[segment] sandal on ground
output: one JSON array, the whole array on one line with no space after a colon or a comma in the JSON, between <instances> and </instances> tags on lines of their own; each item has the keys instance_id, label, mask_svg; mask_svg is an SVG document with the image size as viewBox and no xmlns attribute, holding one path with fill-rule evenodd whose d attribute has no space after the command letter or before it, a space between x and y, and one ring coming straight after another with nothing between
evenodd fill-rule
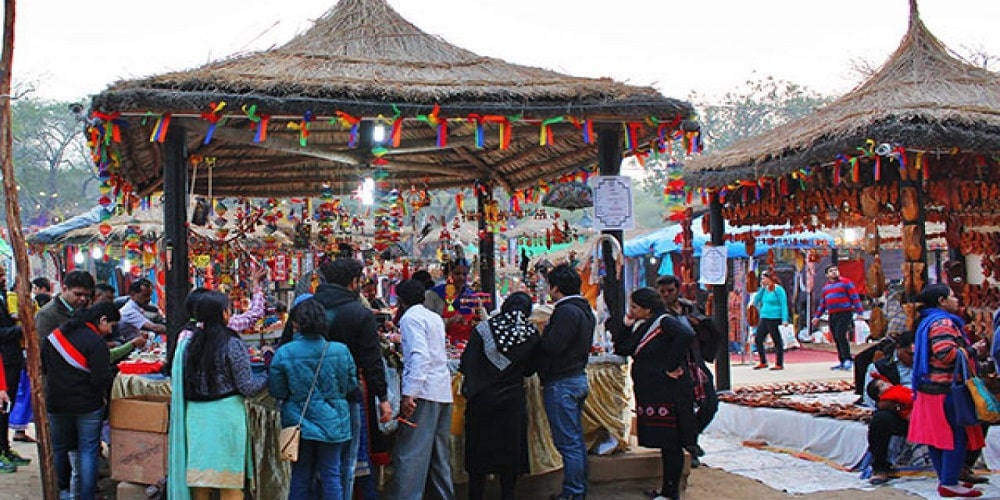
<instances>
[{"instance_id":1,"label":"sandal on ground","mask_svg":"<svg viewBox=\"0 0 1000 500\"><path fill-rule=\"evenodd\" d=\"M768 368L768 364L764 363L759 363L753 367L754 370L758 370Z\"/></svg>"},{"instance_id":2,"label":"sandal on ground","mask_svg":"<svg viewBox=\"0 0 1000 500\"><path fill-rule=\"evenodd\" d=\"M972 498L982 496L983 492L980 490L973 489L958 485L952 486L938 485L938 494L943 497L949 497Z\"/></svg>"},{"instance_id":3,"label":"sandal on ground","mask_svg":"<svg viewBox=\"0 0 1000 500\"><path fill-rule=\"evenodd\" d=\"M869 479L869 483L876 486L884 484L890 481L890 477L888 473L884 472L878 472L872 474L871 478Z\"/></svg>"}]
</instances>

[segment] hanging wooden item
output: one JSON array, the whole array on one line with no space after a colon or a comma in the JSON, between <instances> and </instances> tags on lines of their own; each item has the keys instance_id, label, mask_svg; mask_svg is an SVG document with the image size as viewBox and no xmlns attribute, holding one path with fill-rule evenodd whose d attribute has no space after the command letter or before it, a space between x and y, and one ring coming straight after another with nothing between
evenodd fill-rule
<instances>
[{"instance_id":1,"label":"hanging wooden item","mask_svg":"<svg viewBox=\"0 0 1000 500\"><path fill-rule=\"evenodd\" d=\"M748 257L753 257L755 253L756 247L756 238L750 234L744 241L745 246L745 250Z\"/></svg>"},{"instance_id":2,"label":"hanging wooden item","mask_svg":"<svg viewBox=\"0 0 1000 500\"><path fill-rule=\"evenodd\" d=\"M879 194L877 186L870 186L862 190L860 197L861 209L862 214L866 217L875 217L879 214L880 208Z\"/></svg>"},{"instance_id":3,"label":"hanging wooden item","mask_svg":"<svg viewBox=\"0 0 1000 500\"><path fill-rule=\"evenodd\" d=\"M881 339L886 333L888 325L888 321L880 307L876 306L871 310L869 322L870 334L871 339Z\"/></svg>"},{"instance_id":4,"label":"hanging wooden item","mask_svg":"<svg viewBox=\"0 0 1000 500\"><path fill-rule=\"evenodd\" d=\"M746 289L748 293L752 293L756 292L759 288L759 284L758 279L755 273L751 270L748 270L746 278Z\"/></svg>"},{"instance_id":5,"label":"hanging wooden item","mask_svg":"<svg viewBox=\"0 0 1000 500\"><path fill-rule=\"evenodd\" d=\"M875 255L879 254L881 241L877 223L873 221L866 225L863 241L862 243L864 251L870 254Z\"/></svg>"},{"instance_id":6,"label":"hanging wooden item","mask_svg":"<svg viewBox=\"0 0 1000 500\"><path fill-rule=\"evenodd\" d=\"M873 263L867 268L865 279L869 295L873 297L881 296L885 290L885 284L886 280L883 271L880 256L876 255L873 260Z\"/></svg>"},{"instance_id":7,"label":"hanging wooden item","mask_svg":"<svg viewBox=\"0 0 1000 500\"><path fill-rule=\"evenodd\" d=\"M920 239L920 234L918 225L914 224L907 224L902 226L902 242L905 256L908 261L918 261L922 260L923 254L923 248Z\"/></svg>"},{"instance_id":8,"label":"hanging wooden item","mask_svg":"<svg viewBox=\"0 0 1000 500\"><path fill-rule=\"evenodd\" d=\"M905 291L908 295L913 296L917 295L925 286L923 275L925 264L921 262L907 262L902 265L904 280L904 285Z\"/></svg>"},{"instance_id":9,"label":"hanging wooden item","mask_svg":"<svg viewBox=\"0 0 1000 500\"><path fill-rule=\"evenodd\" d=\"M902 199L901 204L901 212L904 222L916 222L918 218L920 208L918 204L916 188L910 187L905 187L901 189L901 195Z\"/></svg>"}]
</instances>

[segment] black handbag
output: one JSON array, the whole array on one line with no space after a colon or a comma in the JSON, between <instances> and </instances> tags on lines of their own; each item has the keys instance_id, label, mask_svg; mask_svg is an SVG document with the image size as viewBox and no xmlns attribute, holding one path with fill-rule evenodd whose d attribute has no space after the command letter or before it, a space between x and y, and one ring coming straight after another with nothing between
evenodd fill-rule
<instances>
[{"instance_id":1,"label":"black handbag","mask_svg":"<svg viewBox=\"0 0 1000 500\"><path fill-rule=\"evenodd\" d=\"M959 354L956 357L956 364L950 388L950 396L952 408L955 416L955 424L961 426L978 425L980 422L977 415L974 402L968 388L965 383L968 378L968 370L966 358L963 352L959 350ZM956 380L961 376L961 380Z\"/></svg>"}]
</instances>

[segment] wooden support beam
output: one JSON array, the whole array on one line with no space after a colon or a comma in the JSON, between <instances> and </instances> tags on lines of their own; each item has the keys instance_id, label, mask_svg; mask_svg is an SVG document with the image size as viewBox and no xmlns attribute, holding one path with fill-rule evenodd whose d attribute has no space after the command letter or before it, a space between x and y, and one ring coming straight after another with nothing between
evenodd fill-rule
<instances>
[{"instance_id":1,"label":"wooden support beam","mask_svg":"<svg viewBox=\"0 0 1000 500\"><path fill-rule=\"evenodd\" d=\"M594 149L589 148L584 150L578 150L555 158L545 163L535 165L531 170L536 173L525 180L515 180L513 183L518 186L528 186L533 185L542 180L549 180L556 176L558 172L567 171L580 166L589 160L593 160L599 153ZM546 168L558 163L559 164L569 163L572 166L561 166L553 172Z\"/></svg>"},{"instance_id":2,"label":"wooden support beam","mask_svg":"<svg viewBox=\"0 0 1000 500\"><path fill-rule=\"evenodd\" d=\"M456 148L455 151L460 157L468 162L486 179L498 182L508 193L512 193L513 189L509 181L494 167L487 164L476 155L469 151L467 147Z\"/></svg>"}]
</instances>

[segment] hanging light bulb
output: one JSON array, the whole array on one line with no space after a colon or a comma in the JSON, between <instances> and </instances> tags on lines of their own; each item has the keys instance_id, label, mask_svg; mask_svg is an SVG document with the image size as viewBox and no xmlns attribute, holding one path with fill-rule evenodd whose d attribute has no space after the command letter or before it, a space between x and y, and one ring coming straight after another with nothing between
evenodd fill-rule
<instances>
[{"instance_id":1,"label":"hanging light bulb","mask_svg":"<svg viewBox=\"0 0 1000 500\"><path fill-rule=\"evenodd\" d=\"M92 259L97 260L101 259L103 256L103 252L100 246L94 246L91 251L91 255Z\"/></svg>"},{"instance_id":2,"label":"hanging light bulb","mask_svg":"<svg viewBox=\"0 0 1000 500\"><path fill-rule=\"evenodd\" d=\"M360 199L362 204L366 206L371 206L374 202L374 182L373 178L369 177L364 179L359 194Z\"/></svg>"},{"instance_id":3,"label":"hanging light bulb","mask_svg":"<svg viewBox=\"0 0 1000 500\"><path fill-rule=\"evenodd\" d=\"M85 260L85 255L83 251L77 251L74 257L74 263L77 264L83 264Z\"/></svg>"},{"instance_id":4,"label":"hanging light bulb","mask_svg":"<svg viewBox=\"0 0 1000 500\"><path fill-rule=\"evenodd\" d=\"M651 256L649 260L650 264L654 265L657 264L657 259L655 256Z\"/></svg>"},{"instance_id":5,"label":"hanging light bulb","mask_svg":"<svg viewBox=\"0 0 1000 500\"><path fill-rule=\"evenodd\" d=\"M127 274L131 272L131 268L132 268L131 262L127 258L123 258L120 265L122 272Z\"/></svg>"},{"instance_id":6,"label":"hanging light bulb","mask_svg":"<svg viewBox=\"0 0 1000 500\"><path fill-rule=\"evenodd\" d=\"M373 143L378 144L385 142L387 133L386 127L380 123L376 123L373 128L372 135L372 139Z\"/></svg>"}]
</instances>

